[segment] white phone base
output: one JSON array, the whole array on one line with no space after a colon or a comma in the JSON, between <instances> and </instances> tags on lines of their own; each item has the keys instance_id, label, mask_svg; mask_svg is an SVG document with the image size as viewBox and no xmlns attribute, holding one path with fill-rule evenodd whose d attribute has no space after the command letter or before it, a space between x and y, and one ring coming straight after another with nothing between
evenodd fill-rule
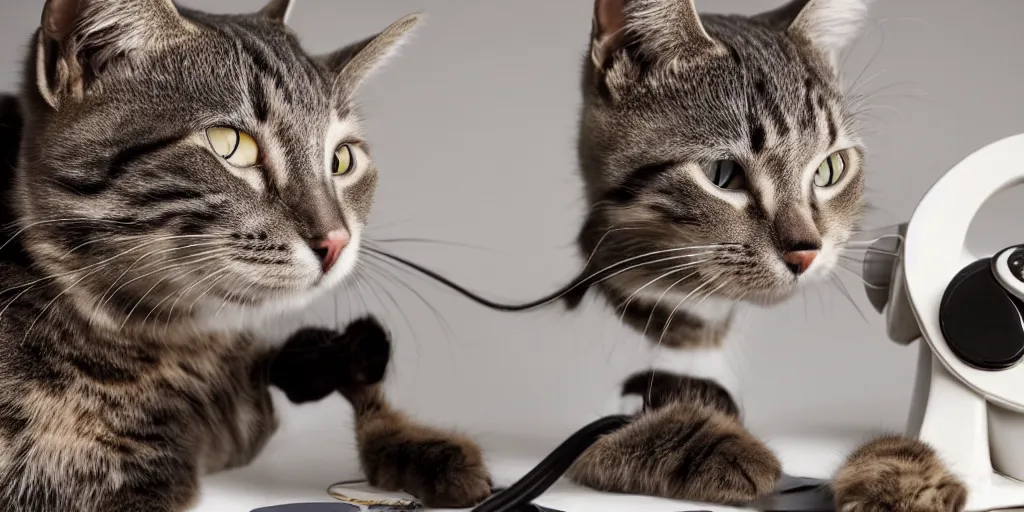
<instances>
[{"instance_id":1,"label":"white phone base","mask_svg":"<svg viewBox=\"0 0 1024 512\"><path fill-rule=\"evenodd\" d=\"M994 406L958 380L935 358L926 342L919 340L918 375L906 435L918 438L931 445L955 473L962 478L969 488L967 512L983 512L1018 507L1024 508L1024 482L1005 476L995 469L1000 464L993 464L993 459L1004 464L1024 463L1018 450L998 450L990 434L993 426L990 420ZM1022 446L1024 439L1019 439L1016 444ZM1011 412L1012 417L1024 417Z\"/></svg>"}]
</instances>

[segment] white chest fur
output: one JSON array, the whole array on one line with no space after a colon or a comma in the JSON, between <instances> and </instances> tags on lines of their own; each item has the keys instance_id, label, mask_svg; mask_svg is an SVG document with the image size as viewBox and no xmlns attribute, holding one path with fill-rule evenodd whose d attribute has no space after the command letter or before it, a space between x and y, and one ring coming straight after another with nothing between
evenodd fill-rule
<instances>
[{"instance_id":1,"label":"white chest fur","mask_svg":"<svg viewBox=\"0 0 1024 512\"><path fill-rule=\"evenodd\" d=\"M731 322L726 335L719 346L688 349L681 349L643 340L639 341L646 344L646 354L647 368L638 368L637 371L656 370L714 381L726 389L737 403L741 404L742 388L740 369L742 360L740 338L744 331L742 323L743 316L735 302L714 298L709 298L689 305L684 310L710 324ZM643 404L642 398L635 396L622 397L616 394L609 409L610 413L632 414L641 411ZM677 298L666 296L663 302L670 304L686 299L682 296Z\"/></svg>"}]
</instances>

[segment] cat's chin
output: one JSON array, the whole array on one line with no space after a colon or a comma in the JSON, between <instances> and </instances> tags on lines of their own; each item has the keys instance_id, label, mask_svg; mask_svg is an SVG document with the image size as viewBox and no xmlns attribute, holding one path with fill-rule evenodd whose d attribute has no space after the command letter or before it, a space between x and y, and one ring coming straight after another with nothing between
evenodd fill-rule
<instances>
[{"instance_id":1,"label":"cat's chin","mask_svg":"<svg viewBox=\"0 0 1024 512\"><path fill-rule=\"evenodd\" d=\"M323 293L302 292L298 293L267 298L257 303L249 304L230 302L210 301L199 306L193 320L201 330L218 332L227 331L243 331L261 327L274 320L290 314L298 313L311 306Z\"/></svg>"},{"instance_id":2,"label":"cat's chin","mask_svg":"<svg viewBox=\"0 0 1024 512\"><path fill-rule=\"evenodd\" d=\"M194 319L199 328L208 331L234 331L247 330L264 326L269 321L291 314L299 313L310 308L319 300L334 292L336 285L352 273L340 274L340 275L331 280L322 280L308 289L261 298L251 303L227 302L212 300L200 305Z\"/></svg>"},{"instance_id":3,"label":"cat's chin","mask_svg":"<svg viewBox=\"0 0 1024 512\"><path fill-rule=\"evenodd\" d=\"M360 252L360 233L355 229L350 243L330 272L304 285L301 289L259 297L245 303L232 301L212 300L200 305L195 321L202 329L219 331L228 330L244 330L260 326L271 320L290 314L298 313L311 307L315 301L335 292L337 288L344 280L352 277Z\"/></svg>"},{"instance_id":4,"label":"cat's chin","mask_svg":"<svg viewBox=\"0 0 1024 512\"><path fill-rule=\"evenodd\" d=\"M775 307L783 304L793 299L799 295L801 291L808 289L818 283L826 281L832 274L827 270L817 275L809 276L785 285L779 286L773 289L748 292L743 295L741 300L746 303L765 308Z\"/></svg>"},{"instance_id":5,"label":"cat's chin","mask_svg":"<svg viewBox=\"0 0 1024 512\"><path fill-rule=\"evenodd\" d=\"M741 300L746 303L756 306L766 308L775 307L790 301L798 295L800 291L806 288L806 284L801 282L794 282L790 284L781 285L774 288L765 290L751 291L744 293Z\"/></svg>"},{"instance_id":6,"label":"cat's chin","mask_svg":"<svg viewBox=\"0 0 1024 512\"><path fill-rule=\"evenodd\" d=\"M764 308L770 308L783 304L796 296L795 290L790 292L780 293L749 294L742 299L742 302Z\"/></svg>"}]
</instances>

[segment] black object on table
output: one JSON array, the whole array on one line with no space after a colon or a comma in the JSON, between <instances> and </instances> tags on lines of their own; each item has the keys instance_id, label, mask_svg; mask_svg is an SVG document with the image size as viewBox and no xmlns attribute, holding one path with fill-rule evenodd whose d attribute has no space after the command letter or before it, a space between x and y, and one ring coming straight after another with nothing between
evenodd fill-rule
<instances>
[{"instance_id":1,"label":"black object on table","mask_svg":"<svg viewBox=\"0 0 1024 512\"><path fill-rule=\"evenodd\" d=\"M359 512L365 509L352 504L340 503L298 503L267 507L256 509L250 512ZM508 510L511 512L565 512L532 504L524 504ZM371 506L367 509L371 511L388 512L396 510L386 506Z\"/></svg>"}]
</instances>

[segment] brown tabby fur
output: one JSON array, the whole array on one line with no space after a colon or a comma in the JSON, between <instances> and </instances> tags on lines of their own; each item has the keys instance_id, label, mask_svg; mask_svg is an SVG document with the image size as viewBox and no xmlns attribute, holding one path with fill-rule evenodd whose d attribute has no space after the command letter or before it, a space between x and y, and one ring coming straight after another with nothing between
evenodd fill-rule
<instances>
[{"instance_id":1,"label":"brown tabby fur","mask_svg":"<svg viewBox=\"0 0 1024 512\"><path fill-rule=\"evenodd\" d=\"M278 424L268 388L274 384L296 403L319 400L332 393L376 385L383 379L389 352L387 336L373 319L353 323L345 332L304 328L276 348L231 322L217 323L221 309L259 314L308 303L350 271L377 185L377 172L359 133L353 94L365 78L396 47L418 19L407 16L378 34L323 57L306 55L282 21L289 2L276 0L255 15L221 16L177 8L170 0L48 0L26 64L21 98L0 97L0 136L2 189L0 252L0 510L15 512L181 512L195 504L201 475L245 465L259 454ZM421 427L392 412L380 398L376 415L361 416L360 440L373 479L417 494L429 504L469 506L490 492L477 448L465 439ZM205 136L207 128L224 125L252 133L260 148L258 164L244 169L230 164ZM353 235L338 264L325 268L312 245L339 228ZM327 166L342 144L352 148L361 160L350 174L339 176ZM437 466L440 456L464 457L473 464ZM403 456L378 458L394 442Z\"/></svg>"},{"instance_id":2,"label":"brown tabby fur","mask_svg":"<svg viewBox=\"0 0 1024 512\"><path fill-rule=\"evenodd\" d=\"M646 336L670 368L638 372L622 384L622 397L644 399L635 423L600 440L569 471L575 481L604 491L651 494L679 499L741 505L772 493L783 472L773 453L746 429L730 391L718 382L685 374L687 357L708 356L735 331L734 311L745 304L769 306L791 297L803 284L828 277L863 213L864 159L854 99L844 92L839 81L839 52L854 38L867 10L869 0L792 0L775 10L753 16L699 14L693 0L595 0L593 29L582 80L583 104L578 145L581 175L590 207L578 238L580 252L599 279L592 284L627 324ZM964 508L965 487L945 468L933 451L916 440L894 437L877 441L858 451L836 477L836 506L842 510L904 512L916 511L957 512ZM817 257L804 272L785 256L809 252ZM839 155L846 171L834 173L831 157ZM579 303L580 292L569 303Z\"/></svg>"}]
</instances>

